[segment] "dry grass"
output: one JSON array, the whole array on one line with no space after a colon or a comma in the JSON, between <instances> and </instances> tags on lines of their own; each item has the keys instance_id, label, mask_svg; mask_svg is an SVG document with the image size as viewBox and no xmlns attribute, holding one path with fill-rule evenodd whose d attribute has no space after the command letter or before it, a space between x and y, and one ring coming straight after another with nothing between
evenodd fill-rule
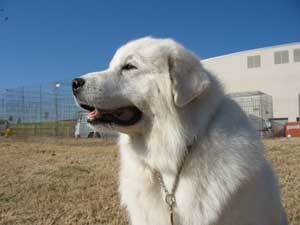
<instances>
[{"instance_id":1,"label":"dry grass","mask_svg":"<svg viewBox=\"0 0 300 225\"><path fill-rule=\"evenodd\" d=\"M116 183L118 166L118 156L116 147L95 141L53 140L48 139L47 142L9 141L0 140L0 224L15 224L29 225L38 224L42 225L67 224L97 224L126 225L125 214L119 209Z\"/></svg>"},{"instance_id":2,"label":"dry grass","mask_svg":"<svg viewBox=\"0 0 300 225\"><path fill-rule=\"evenodd\" d=\"M28 140L8 140L0 139L0 224L15 224L29 225L36 224L45 225L82 224L127 225L125 212L120 209L117 191L118 154L116 146L93 140L66 140L58 139ZM280 184L282 191L284 203L291 225L300 225L300 140L268 140L264 142L268 146L267 156L273 163L275 169L280 178Z\"/></svg>"},{"instance_id":3,"label":"dry grass","mask_svg":"<svg viewBox=\"0 0 300 225\"><path fill-rule=\"evenodd\" d=\"M289 225L300 225L300 139L278 139L276 140L267 140L264 142L267 147L267 155L268 159L272 162L274 169L279 178L279 181L282 194L283 203L285 208L288 215Z\"/></svg>"}]
</instances>

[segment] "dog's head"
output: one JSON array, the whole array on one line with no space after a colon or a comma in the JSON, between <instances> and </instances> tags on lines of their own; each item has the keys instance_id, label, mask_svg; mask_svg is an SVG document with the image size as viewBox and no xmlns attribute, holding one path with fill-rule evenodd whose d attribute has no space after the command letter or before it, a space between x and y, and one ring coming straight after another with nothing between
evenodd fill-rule
<instances>
[{"instance_id":1,"label":"dog's head","mask_svg":"<svg viewBox=\"0 0 300 225\"><path fill-rule=\"evenodd\" d=\"M142 38L138 40L130 42L119 49L114 56L107 70L99 72L90 73L73 80L72 85L74 95L78 104L84 109L89 111L88 116L88 122L97 129L113 129L122 132L129 133L144 132L151 128L156 121L164 121L164 119L172 116L195 100L207 90L210 85L210 77L203 68L198 58L173 40L167 39Z\"/></svg>"}]
</instances>

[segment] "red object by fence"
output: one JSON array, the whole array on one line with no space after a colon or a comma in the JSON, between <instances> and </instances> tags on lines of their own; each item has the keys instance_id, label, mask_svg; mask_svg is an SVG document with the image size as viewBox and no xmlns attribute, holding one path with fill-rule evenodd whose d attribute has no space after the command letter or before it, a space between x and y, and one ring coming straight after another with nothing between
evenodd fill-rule
<instances>
[{"instance_id":1,"label":"red object by fence","mask_svg":"<svg viewBox=\"0 0 300 225\"><path fill-rule=\"evenodd\" d=\"M300 137L300 122L288 122L287 124L286 122L285 129L285 136L288 137Z\"/></svg>"}]
</instances>

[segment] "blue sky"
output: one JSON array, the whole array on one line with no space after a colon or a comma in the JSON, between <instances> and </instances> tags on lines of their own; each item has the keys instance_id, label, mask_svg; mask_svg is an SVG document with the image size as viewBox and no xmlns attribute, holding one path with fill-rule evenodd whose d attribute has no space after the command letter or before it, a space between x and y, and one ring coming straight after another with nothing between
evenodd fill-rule
<instances>
[{"instance_id":1,"label":"blue sky","mask_svg":"<svg viewBox=\"0 0 300 225\"><path fill-rule=\"evenodd\" d=\"M300 41L300 0L229 0L189 1L161 0L147 1L135 0L131 1L111 0L104 1L98 0L53 0L49 1L43 0L0 0L0 89L42 83L74 77L87 72L105 69L117 48L124 43L130 40L148 35L159 37L171 37L180 42L192 50L202 58L206 58L243 50L292 42Z\"/></svg>"}]
</instances>

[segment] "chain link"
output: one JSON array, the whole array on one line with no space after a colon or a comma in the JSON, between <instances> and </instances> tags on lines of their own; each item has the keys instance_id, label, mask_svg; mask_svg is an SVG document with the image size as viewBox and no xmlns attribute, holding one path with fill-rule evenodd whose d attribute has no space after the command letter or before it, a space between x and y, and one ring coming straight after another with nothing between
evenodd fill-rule
<instances>
[{"instance_id":1,"label":"chain link","mask_svg":"<svg viewBox=\"0 0 300 225\"><path fill-rule=\"evenodd\" d=\"M171 192L169 192L164 182L163 178L161 174L158 170L154 170L154 174L156 177L161 187L165 194L165 201L168 206L169 210L170 218L170 224L173 225L174 225L174 212L173 208L175 207L176 203L176 198L175 193L177 189L181 172L182 170L188 154L191 151L192 145L188 145L190 146L187 146L187 151L181 161L181 163L177 171L177 173L175 177L174 183L172 187Z\"/></svg>"}]
</instances>

